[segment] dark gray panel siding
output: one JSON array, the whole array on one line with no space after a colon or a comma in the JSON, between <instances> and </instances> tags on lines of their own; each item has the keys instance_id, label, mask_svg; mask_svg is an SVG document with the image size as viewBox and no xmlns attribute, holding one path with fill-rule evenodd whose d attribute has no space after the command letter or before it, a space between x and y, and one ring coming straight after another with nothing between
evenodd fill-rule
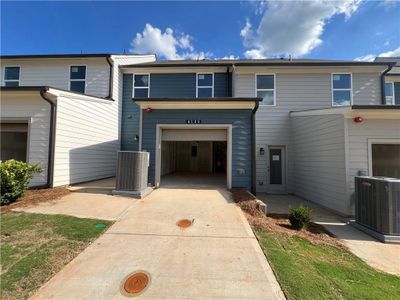
<instances>
[{"instance_id":1,"label":"dark gray panel siding","mask_svg":"<svg viewBox=\"0 0 400 300\"><path fill-rule=\"evenodd\" d=\"M156 124L185 124L187 119L201 119L203 124L232 124L232 187L240 187L251 188L251 110L160 110L155 110L150 113L143 112L143 134L142 147L143 151L150 151L150 157L149 180L154 185L155 169L155 154ZM239 169L245 169L245 176L239 176Z\"/></svg>"},{"instance_id":2,"label":"dark gray panel siding","mask_svg":"<svg viewBox=\"0 0 400 300\"><path fill-rule=\"evenodd\" d=\"M400 82L395 82L394 85L394 92L395 100L395 104L399 104L400 106Z\"/></svg>"},{"instance_id":3,"label":"dark gray panel siding","mask_svg":"<svg viewBox=\"0 0 400 300\"><path fill-rule=\"evenodd\" d=\"M196 97L196 73L179 73L175 74L150 74L150 97L157 98L170 97L186 98L192 98ZM214 73L214 97L228 97L232 95L230 81L231 76L224 73Z\"/></svg>"},{"instance_id":4,"label":"dark gray panel siding","mask_svg":"<svg viewBox=\"0 0 400 300\"><path fill-rule=\"evenodd\" d=\"M134 142L135 135L139 135L139 128L140 116L139 118L140 111L139 106L132 101L132 93L133 81L132 74L123 74L123 84L122 105L121 144L121 150L138 150L138 142Z\"/></svg>"},{"instance_id":5,"label":"dark gray panel siding","mask_svg":"<svg viewBox=\"0 0 400 300\"><path fill-rule=\"evenodd\" d=\"M196 97L196 73L180 73L178 74L150 74L150 97L158 98L169 97Z\"/></svg>"}]
</instances>

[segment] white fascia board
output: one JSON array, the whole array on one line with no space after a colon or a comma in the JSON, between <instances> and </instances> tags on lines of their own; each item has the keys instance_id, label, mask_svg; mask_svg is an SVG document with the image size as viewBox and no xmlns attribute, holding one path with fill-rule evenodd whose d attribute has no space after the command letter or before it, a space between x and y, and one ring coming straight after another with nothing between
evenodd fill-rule
<instances>
[{"instance_id":1,"label":"white fascia board","mask_svg":"<svg viewBox=\"0 0 400 300\"><path fill-rule=\"evenodd\" d=\"M255 103L251 101L197 101L199 102L193 101L151 101L140 100L134 102L139 105L141 109L151 108L154 109L254 109Z\"/></svg>"}]
</instances>

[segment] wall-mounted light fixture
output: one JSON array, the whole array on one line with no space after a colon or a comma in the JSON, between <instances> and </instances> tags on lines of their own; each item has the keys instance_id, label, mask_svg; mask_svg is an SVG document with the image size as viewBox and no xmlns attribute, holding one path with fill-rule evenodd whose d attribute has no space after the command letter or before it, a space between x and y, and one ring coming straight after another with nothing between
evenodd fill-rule
<instances>
[{"instance_id":1,"label":"wall-mounted light fixture","mask_svg":"<svg viewBox=\"0 0 400 300\"><path fill-rule=\"evenodd\" d=\"M261 155L265 155L265 149L261 147L259 150L259 154Z\"/></svg>"},{"instance_id":2,"label":"wall-mounted light fixture","mask_svg":"<svg viewBox=\"0 0 400 300\"><path fill-rule=\"evenodd\" d=\"M135 135L134 140L136 142L140 141L139 140L139 135Z\"/></svg>"}]
</instances>

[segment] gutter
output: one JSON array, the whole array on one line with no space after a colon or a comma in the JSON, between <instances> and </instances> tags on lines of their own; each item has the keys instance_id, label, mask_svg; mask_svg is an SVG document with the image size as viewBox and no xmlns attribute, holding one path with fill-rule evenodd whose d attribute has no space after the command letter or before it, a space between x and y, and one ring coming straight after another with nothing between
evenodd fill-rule
<instances>
[{"instance_id":1,"label":"gutter","mask_svg":"<svg viewBox=\"0 0 400 300\"><path fill-rule=\"evenodd\" d=\"M48 159L47 176L47 187L53 187L54 163L55 141L55 135L56 115L57 109L56 104L48 98L47 99L46 93L49 89L48 87L44 87L40 90L40 94L44 101L45 101L50 104L51 108L50 122L49 139Z\"/></svg>"},{"instance_id":2,"label":"gutter","mask_svg":"<svg viewBox=\"0 0 400 300\"><path fill-rule=\"evenodd\" d=\"M390 64L387 69L383 72L382 71L381 78L381 102L382 104L386 104L385 81L385 75L392 70L393 66L393 64Z\"/></svg>"},{"instance_id":3,"label":"gutter","mask_svg":"<svg viewBox=\"0 0 400 300\"><path fill-rule=\"evenodd\" d=\"M251 148L252 154L251 152L251 157L252 163L251 161L252 166L251 183L251 190L252 194L256 195L256 124L255 115L259 107L259 100L255 100L255 106L252 111L252 121L251 128L252 132L251 141Z\"/></svg>"},{"instance_id":4,"label":"gutter","mask_svg":"<svg viewBox=\"0 0 400 300\"><path fill-rule=\"evenodd\" d=\"M109 74L109 83L108 96L105 98L112 99L112 90L113 74L113 65L110 61L110 55L106 57L106 60L109 65L110 69Z\"/></svg>"}]
</instances>

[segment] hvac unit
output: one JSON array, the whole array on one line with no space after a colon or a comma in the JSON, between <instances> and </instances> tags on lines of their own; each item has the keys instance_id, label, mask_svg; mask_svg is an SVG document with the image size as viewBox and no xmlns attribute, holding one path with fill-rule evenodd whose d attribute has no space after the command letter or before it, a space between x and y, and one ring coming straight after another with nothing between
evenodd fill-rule
<instances>
[{"instance_id":1,"label":"hvac unit","mask_svg":"<svg viewBox=\"0 0 400 300\"><path fill-rule=\"evenodd\" d=\"M386 242L390 241L395 242L400 241L400 179L381 177L376 177L360 176L355 178L355 219L356 223L362 225L362 227L357 226L380 240Z\"/></svg>"},{"instance_id":2,"label":"hvac unit","mask_svg":"<svg viewBox=\"0 0 400 300\"><path fill-rule=\"evenodd\" d=\"M117 160L116 183L116 188L113 192L113 194L127 195L135 197L141 198L153 190L148 186L148 178L149 156L149 152L133 151L119 151Z\"/></svg>"}]
</instances>

